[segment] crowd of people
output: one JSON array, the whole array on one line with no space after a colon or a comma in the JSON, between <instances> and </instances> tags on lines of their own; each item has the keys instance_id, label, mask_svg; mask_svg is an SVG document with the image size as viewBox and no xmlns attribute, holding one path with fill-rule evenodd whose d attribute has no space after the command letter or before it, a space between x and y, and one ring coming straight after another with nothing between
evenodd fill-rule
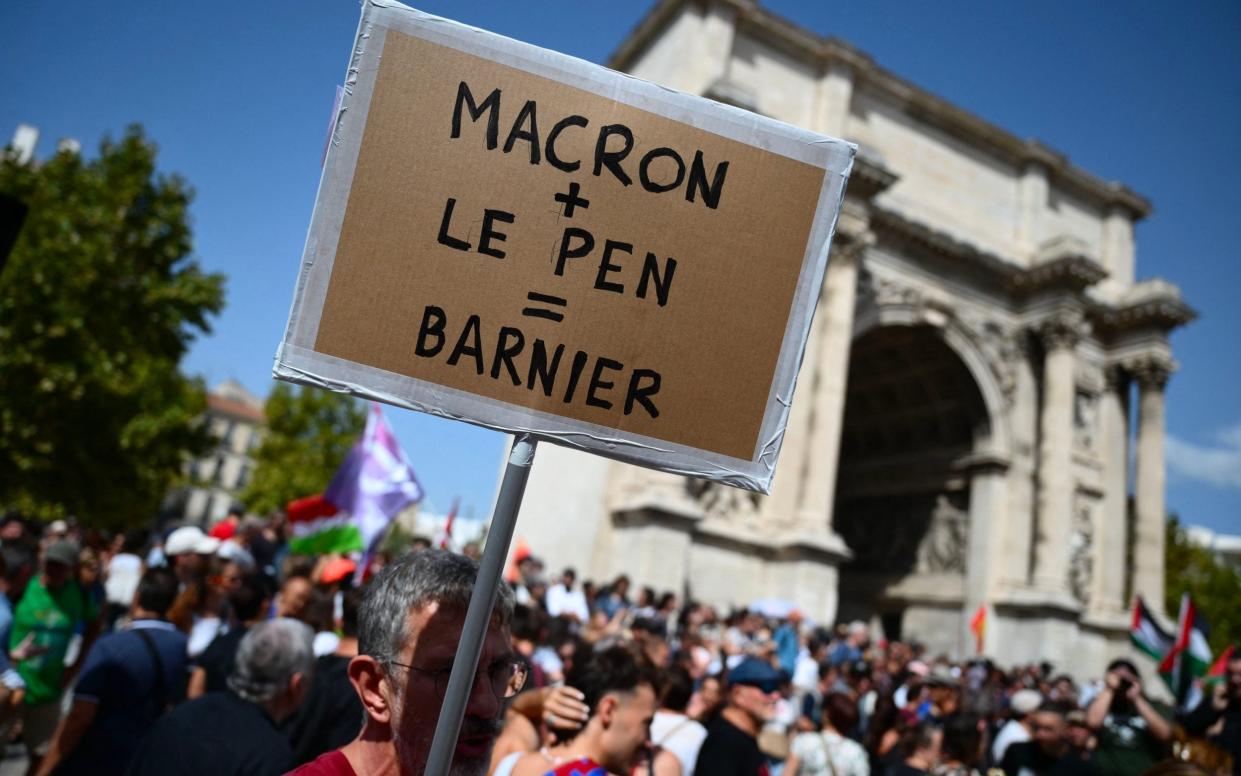
<instances>
[{"instance_id":1,"label":"crowd of people","mask_svg":"<svg viewBox=\"0 0 1241 776\"><path fill-rule=\"evenodd\" d=\"M1001 771L1008 776L1241 773L1241 657L1196 708L1180 714L1152 699L1147 675L1121 657L1096 681L1082 683L1050 664L1002 668L985 659L953 660L913 643L873 639L865 622L831 626L811 623L797 612L725 611L669 593L633 587L625 575L602 584L578 579L572 568L549 580L539 559L523 552L499 594L454 753L452 773L506 776L580 775L965 776ZM11 516L0 523L0 666L0 730L27 751L30 774L285 774L324 776L423 773L477 570L477 545L455 554L416 540L406 553L367 558L290 555L281 521L243 517L240 508L206 532L191 525L111 536L58 522L45 526Z\"/></svg>"}]
</instances>

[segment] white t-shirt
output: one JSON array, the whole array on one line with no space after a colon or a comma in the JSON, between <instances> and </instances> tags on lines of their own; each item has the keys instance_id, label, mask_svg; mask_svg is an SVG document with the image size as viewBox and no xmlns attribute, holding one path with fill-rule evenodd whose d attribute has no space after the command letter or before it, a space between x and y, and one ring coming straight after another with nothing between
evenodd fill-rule
<instances>
[{"instance_id":1,"label":"white t-shirt","mask_svg":"<svg viewBox=\"0 0 1241 776\"><path fill-rule=\"evenodd\" d=\"M142 560L138 556L127 553L119 553L112 558L108 565L106 579L104 584L107 603L120 606L129 607L133 602L135 592L142 573Z\"/></svg>"},{"instance_id":2,"label":"white t-shirt","mask_svg":"<svg viewBox=\"0 0 1241 776\"><path fill-rule=\"evenodd\" d=\"M681 764L681 773L686 776L693 773L700 749L707 734L705 727L696 721L680 713L662 710L657 710L650 728L650 740L655 744L671 752Z\"/></svg>"},{"instance_id":3,"label":"white t-shirt","mask_svg":"<svg viewBox=\"0 0 1241 776\"><path fill-rule=\"evenodd\" d=\"M187 652L189 657L194 658L200 655L218 635L227 630L219 617L208 617L200 618L195 616L187 644Z\"/></svg>"},{"instance_id":4,"label":"white t-shirt","mask_svg":"<svg viewBox=\"0 0 1241 776\"><path fill-rule=\"evenodd\" d=\"M796 662L792 682L795 688L804 692L817 689L819 680L819 666L807 649L802 648Z\"/></svg>"},{"instance_id":5,"label":"white t-shirt","mask_svg":"<svg viewBox=\"0 0 1241 776\"><path fill-rule=\"evenodd\" d=\"M317 657L333 654L339 645L341 639L336 633L329 631L316 632L313 639L312 646L313 654Z\"/></svg>"},{"instance_id":6,"label":"white t-shirt","mask_svg":"<svg viewBox=\"0 0 1241 776\"><path fill-rule=\"evenodd\" d=\"M869 776L870 770L869 759L865 750L855 741L844 737L833 731L802 733L796 736L791 746L791 754L795 755L800 762L799 775L811 776ZM830 756L830 768L828 761Z\"/></svg>"},{"instance_id":7,"label":"white t-shirt","mask_svg":"<svg viewBox=\"0 0 1241 776\"><path fill-rule=\"evenodd\" d=\"M1009 720L1002 728L994 740L992 748L993 761L997 763L1002 762L1005 751L1011 744L1029 741L1031 736L1028 730L1019 722L1015 720Z\"/></svg>"},{"instance_id":8,"label":"white t-shirt","mask_svg":"<svg viewBox=\"0 0 1241 776\"><path fill-rule=\"evenodd\" d=\"M548 612L551 616L555 617L565 614L576 616L579 622L586 623L589 619L589 612L584 594L581 590L567 590L561 582L549 588L546 595L546 603Z\"/></svg>"}]
</instances>

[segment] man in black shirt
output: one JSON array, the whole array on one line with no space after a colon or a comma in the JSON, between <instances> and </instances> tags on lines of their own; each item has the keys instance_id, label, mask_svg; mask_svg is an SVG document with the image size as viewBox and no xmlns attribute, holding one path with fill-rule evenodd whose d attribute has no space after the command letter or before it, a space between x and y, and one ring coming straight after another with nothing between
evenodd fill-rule
<instances>
[{"instance_id":1,"label":"man in black shirt","mask_svg":"<svg viewBox=\"0 0 1241 776\"><path fill-rule=\"evenodd\" d=\"M905 757L888 766L883 776L925 776L940 764L943 754L944 729L935 719L926 719L918 723L905 734L901 743L901 752Z\"/></svg>"},{"instance_id":2,"label":"man in black shirt","mask_svg":"<svg viewBox=\"0 0 1241 776\"><path fill-rule=\"evenodd\" d=\"M135 757L128 772L130 776L222 776L229 774L252 776L279 776L294 767L292 749L275 725L294 712L305 696L314 666L313 633L305 624L281 617L254 626L241 641L227 692L211 693L181 706L154 725Z\"/></svg>"},{"instance_id":3,"label":"man in black shirt","mask_svg":"<svg viewBox=\"0 0 1241 776\"><path fill-rule=\"evenodd\" d=\"M1077 753L1070 744L1067 734L1067 715L1070 709L1063 702L1045 702L1031 717L1030 727L1032 736L1030 741L1011 744L1006 751L1001 767L1007 776L1090 776L1095 773L1094 767Z\"/></svg>"},{"instance_id":4,"label":"man in black shirt","mask_svg":"<svg viewBox=\"0 0 1241 776\"><path fill-rule=\"evenodd\" d=\"M347 673L350 660L358 654L358 613L363 590L356 588L344 594L342 598L341 638L334 653L320 657L317 662L311 688L306 699L294 714L281 725L282 729L288 737L298 764L310 762L326 752L339 748L352 741L362 728L364 710Z\"/></svg>"},{"instance_id":5,"label":"man in black shirt","mask_svg":"<svg viewBox=\"0 0 1241 776\"><path fill-rule=\"evenodd\" d=\"M1241 647L1235 647L1226 665L1225 681L1215 686L1210 693L1183 721L1184 727L1191 735L1208 737L1211 742L1226 750L1233 756L1233 776L1241 776Z\"/></svg>"},{"instance_id":6,"label":"man in black shirt","mask_svg":"<svg viewBox=\"0 0 1241 776\"><path fill-rule=\"evenodd\" d=\"M190 700L211 692L221 692L227 689L227 679L232 671L239 644L249 628L265 618L270 604L267 585L262 577L255 573L243 578L238 588L230 594L229 601L233 616L233 622L227 631L215 638L198 658L191 674L187 695Z\"/></svg>"},{"instance_id":7,"label":"man in black shirt","mask_svg":"<svg viewBox=\"0 0 1241 776\"><path fill-rule=\"evenodd\" d=\"M727 704L717 717L707 724L707 734L699 753L695 773L725 776L768 776L769 770L766 761L757 744L757 737L764 724L775 716L779 688L784 680L784 674L765 661L751 657L745 659L730 672L727 679Z\"/></svg>"}]
</instances>

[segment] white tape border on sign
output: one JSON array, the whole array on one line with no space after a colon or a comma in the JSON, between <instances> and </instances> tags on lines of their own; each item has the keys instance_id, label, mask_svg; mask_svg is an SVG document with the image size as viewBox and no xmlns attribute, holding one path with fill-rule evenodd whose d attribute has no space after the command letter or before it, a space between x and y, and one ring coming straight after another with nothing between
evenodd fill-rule
<instances>
[{"instance_id":1,"label":"white tape border on sign","mask_svg":"<svg viewBox=\"0 0 1241 776\"><path fill-rule=\"evenodd\" d=\"M307 384L507 432L527 432L554 443L677 474L700 477L759 492L769 492L799 370L856 146L760 115L673 90L574 58L409 8L390 0L364 0L361 18L304 251L302 265L285 335L272 370L277 379ZM826 172L764 414L754 460L745 460L538 411L322 354L312 350L327 290L387 30L391 29L514 67L747 144L755 130L761 130L770 144L764 149L822 168Z\"/></svg>"}]
</instances>

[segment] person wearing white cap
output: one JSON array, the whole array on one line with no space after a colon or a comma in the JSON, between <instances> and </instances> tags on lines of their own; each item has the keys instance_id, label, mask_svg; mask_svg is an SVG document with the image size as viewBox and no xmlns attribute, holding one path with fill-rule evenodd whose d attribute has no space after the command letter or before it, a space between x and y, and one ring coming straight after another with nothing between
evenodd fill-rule
<instances>
[{"instance_id":1,"label":"person wearing white cap","mask_svg":"<svg viewBox=\"0 0 1241 776\"><path fill-rule=\"evenodd\" d=\"M220 546L220 541L205 534L197 526L184 526L171 531L164 543L164 553L169 559L182 588L169 613L169 620L189 636L189 653L192 658L202 652L219 633L221 622L218 612L212 610L211 591L207 583L207 575L212 557Z\"/></svg>"},{"instance_id":2,"label":"person wearing white cap","mask_svg":"<svg viewBox=\"0 0 1241 776\"><path fill-rule=\"evenodd\" d=\"M996 736L992 746L993 761L997 763L1001 762L1008 747L1013 744L1031 740L1030 717L1044 701L1040 692L1030 689L1022 689L1014 693L1010 701L1011 717Z\"/></svg>"},{"instance_id":3,"label":"person wearing white cap","mask_svg":"<svg viewBox=\"0 0 1241 776\"><path fill-rule=\"evenodd\" d=\"M201 579L206 570L209 558L216 552L220 544L218 539L205 535L201 529L196 526L183 526L171 532L165 541L163 551L166 556L172 560L173 569L183 585Z\"/></svg>"}]
</instances>

